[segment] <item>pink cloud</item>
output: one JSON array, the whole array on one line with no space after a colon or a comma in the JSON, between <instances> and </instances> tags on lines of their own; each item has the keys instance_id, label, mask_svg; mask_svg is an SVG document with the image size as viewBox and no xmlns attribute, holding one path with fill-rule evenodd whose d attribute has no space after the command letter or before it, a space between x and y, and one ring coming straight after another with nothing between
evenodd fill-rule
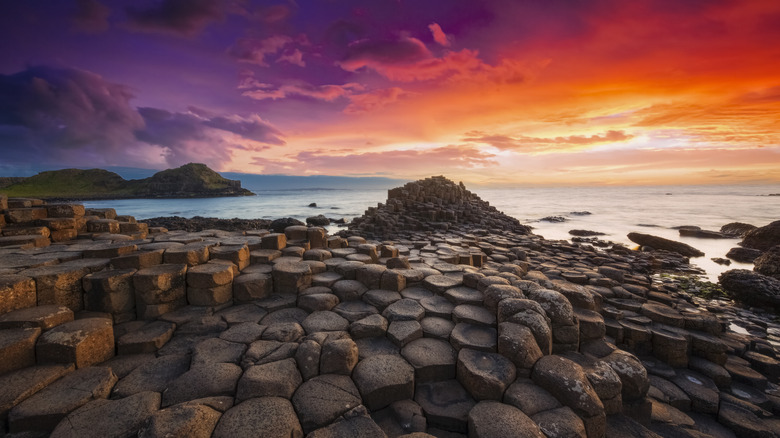
<instances>
[{"instance_id":1,"label":"pink cloud","mask_svg":"<svg viewBox=\"0 0 780 438\"><path fill-rule=\"evenodd\" d=\"M610 130L603 134L562 136L556 137L548 137L512 136L489 134L479 131L468 132L463 140L472 143L481 143L488 144L502 150L515 150L536 151L554 148L557 146L578 146L622 142L632 139L634 136L623 131Z\"/></svg>"},{"instance_id":2,"label":"pink cloud","mask_svg":"<svg viewBox=\"0 0 780 438\"><path fill-rule=\"evenodd\" d=\"M270 84L265 84L255 81L250 85L258 88L244 92L243 95L257 100L270 99L276 100L295 95L328 101L333 101L341 97L349 96L354 92L363 90L365 86L355 83L349 83L342 85L322 85L298 84L284 85L277 87Z\"/></svg>"},{"instance_id":3,"label":"pink cloud","mask_svg":"<svg viewBox=\"0 0 780 438\"><path fill-rule=\"evenodd\" d=\"M414 149L359 153L350 150L344 151L310 150L275 160L263 157L255 157L252 164L263 167L263 173L283 173L293 171L300 173L300 163L305 163L308 169L322 170L331 173L342 173L347 174L358 169L365 174L388 174L427 175L450 172L454 169L464 170L498 166L495 155L464 145L450 145L433 149L419 150Z\"/></svg>"},{"instance_id":4,"label":"pink cloud","mask_svg":"<svg viewBox=\"0 0 780 438\"><path fill-rule=\"evenodd\" d=\"M291 52L282 54L275 62L279 63L280 62L286 62L301 67L305 67L306 65L305 61L303 61L303 54L299 49L295 49Z\"/></svg>"},{"instance_id":5,"label":"pink cloud","mask_svg":"<svg viewBox=\"0 0 780 438\"><path fill-rule=\"evenodd\" d=\"M373 111L396 101L403 96L411 93L409 93L398 87L374 90L366 93L356 94L349 96L351 103L344 109L344 113L349 114L355 114Z\"/></svg>"},{"instance_id":6,"label":"pink cloud","mask_svg":"<svg viewBox=\"0 0 780 438\"><path fill-rule=\"evenodd\" d=\"M451 44L449 37L445 34L438 23L433 23L428 26L433 36L434 40L439 44L445 47L449 47Z\"/></svg>"}]
</instances>

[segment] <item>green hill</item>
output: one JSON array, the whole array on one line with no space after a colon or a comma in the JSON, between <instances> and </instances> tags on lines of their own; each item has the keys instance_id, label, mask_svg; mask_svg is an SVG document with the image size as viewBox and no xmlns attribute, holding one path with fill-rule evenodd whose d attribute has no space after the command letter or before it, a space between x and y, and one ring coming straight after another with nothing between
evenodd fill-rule
<instances>
[{"instance_id":1,"label":"green hill","mask_svg":"<svg viewBox=\"0 0 780 438\"><path fill-rule=\"evenodd\" d=\"M190 163L175 169L164 170L148 178L137 180L126 180L115 173L100 169L67 169L42 172L0 189L0 193L4 193L11 197L58 198L77 199L157 198L182 198L199 197L242 196L253 195L253 193L241 187L241 181L226 179L203 164Z\"/></svg>"}]
</instances>

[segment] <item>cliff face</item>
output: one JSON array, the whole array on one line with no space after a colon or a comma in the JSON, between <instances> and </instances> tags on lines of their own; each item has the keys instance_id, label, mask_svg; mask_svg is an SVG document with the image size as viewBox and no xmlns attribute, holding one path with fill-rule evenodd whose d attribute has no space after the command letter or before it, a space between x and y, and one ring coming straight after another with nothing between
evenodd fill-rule
<instances>
[{"instance_id":1,"label":"cliff face","mask_svg":"<svg viewBox=\"0 0 780 438\"><path fill-rule=\"evenodd\" d=\"M35 176L23 179L0 190L10 197L58 198L81 199L155 198L182 198L232 196L246 196L254 194L241 187L241 181L226 179L203 164L190 163L175 169L164 170L148 178L128 181L115 173L99 169L70 169L42 172Z\"/></svg>"}]
</instances>

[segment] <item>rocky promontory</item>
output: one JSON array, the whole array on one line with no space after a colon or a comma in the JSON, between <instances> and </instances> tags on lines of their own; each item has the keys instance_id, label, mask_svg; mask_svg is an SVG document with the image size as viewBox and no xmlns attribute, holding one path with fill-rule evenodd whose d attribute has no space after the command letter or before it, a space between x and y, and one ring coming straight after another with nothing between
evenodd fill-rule
<instances>
[{"instance_id":1,"label":"rocky promontory","mask_svg":"<svg viewBox=\"0 0 780 438\"><path fill-rule=\"evenodd\" d=\"M179 168L160 171L148 178L136 180L126 180L115 173L100 169L68 169L43 172L28 178L14 179L12 183L0 188L8 197L24 197L46 199L79 200L142 198L190 198L232 196L251 196L253 193L241 187L241 181L226 179L203 164L190 163Z\"/></svg>"},{"instance_id":2,"label":"rocky promontory","mask_svg":"<svg viewBox=\"0 0 780 438\"><path fill-rule=\"evenodd\" d=\"M77 204L47 204L39 200L0 198L0 233L0 432L13 436L364 437L685 437L778 436L780 407L780 363L776 358L780 327L759 310L740 308L725 300L704 300L684 293L678 280L653 274L671 257L663 251L632 251L618 245L602 248L538 237L451 181L437 177L392 190L387 203L368 212L340 235L329 236L324 228L279 221L276 229L176 231L137 222L110 209L88 210Z\"/></svg>"}]
</instances>

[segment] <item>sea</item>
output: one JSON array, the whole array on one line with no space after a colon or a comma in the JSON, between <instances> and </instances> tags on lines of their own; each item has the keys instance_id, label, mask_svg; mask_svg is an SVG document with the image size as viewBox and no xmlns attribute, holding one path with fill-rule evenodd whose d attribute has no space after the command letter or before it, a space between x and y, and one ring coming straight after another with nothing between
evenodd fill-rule
<instances>
[{"instance_id":1,"label":"sea","mask_svg":"<svg viewBox=\"0 0 780 438\"><path fill-rule=\"evenodd\" d=\"M682 237L674 227L689 225L717 231L726 223L741 222L761 226L780 219L780 185L711 185L703 186L552 187L477 188L472 191L498 209L532 227L534 233L552 240L569 240L569 230L582 229L605 233L599 239L636 247L626 236L631 232L641 232L684 242L704 252L706 256L693 258L691 262L706 272L704 279L716 281L719 274L729 269L752 269L752 265L733 261L729 267L715 263L711 258L723 258L730 248L737 246L740 239L713 239ZM344 218L347 222L363 214L367 208L386 201L386 189L341 188L337 189L319 188L275 190L264 190L260 187L246 187L258 196L190 199L132 199L83 202L87 208L115 208L118 214L134 215L139 220L162 216L268 219L291 217L304 221L308 217L321 214L333 219ZM550 217L563 218L559 223L542 219ZM331 224L328 231L335 232L340 228Z\"/></svg>"}]
</instances>

